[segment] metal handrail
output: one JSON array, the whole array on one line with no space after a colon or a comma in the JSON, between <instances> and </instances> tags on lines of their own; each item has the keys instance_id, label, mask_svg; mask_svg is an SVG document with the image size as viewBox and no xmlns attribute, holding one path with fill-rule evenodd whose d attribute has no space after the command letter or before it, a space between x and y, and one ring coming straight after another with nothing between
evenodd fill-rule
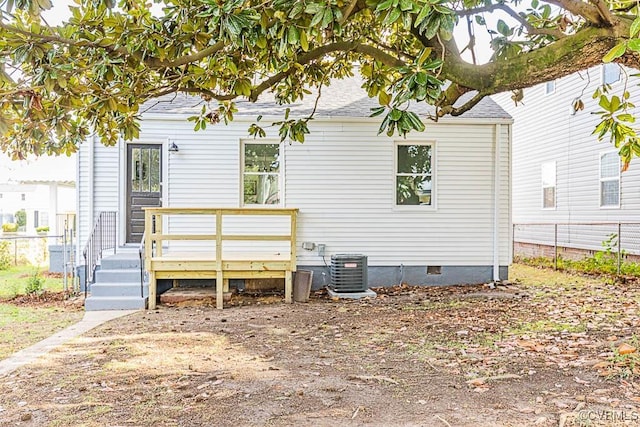
<instances>
[{"instance_id":1,"label":"metal handrail","mask_svg":"<svg viewBox=\"0 0 640 427\"><path fill-rule=\"evenodd\" d=\"M85 298L87 295L89 284L94 282L94 274L99 261L102 259L103 251L107 249L113 249L115 254L117 241L116 230L116 224L117 212L113 211L102 211L97 217L92 231L83 250L83 256L85 264Z\"/></svg>"},{"instance_id":2,"label":"metal handrail","mask_svg":"<svg viewBox=\"0 0 640 427\"><path fill-rule=\"evenodd\" d=\"M143 232L142 238L139 246L139 250L140 272L140 286L141 298L144 298L143 285L144 287L144 269L143 256L145 249L145 244L146 232L147 231Z\"/></svg>"}]
</instances>

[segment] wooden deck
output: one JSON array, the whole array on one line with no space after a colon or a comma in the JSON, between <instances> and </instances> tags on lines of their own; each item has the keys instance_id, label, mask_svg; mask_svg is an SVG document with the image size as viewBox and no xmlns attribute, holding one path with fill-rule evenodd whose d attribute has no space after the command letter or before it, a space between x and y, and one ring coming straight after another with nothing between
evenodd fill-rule
<instances>
[{"instance_id":1,"label":"wooden deck","mask_svg":"<svg viewBox=\"0 0 640 427\"><path fill-rule=\"evenodd\" d=\"M223 293L228 290L228 279L285 278L285 302L292 303L292 275L296 268L296 227L297 209L262 209L145 208L145 269L149 275L149 308L154 309L156 305L158 279L216 279L216 303L218 310L224 307ZM227 218L252 217L253 216L286 217L288 221L288 233L275 235L265 233L247 234L223 234L224 222ZM180 234L163 231L168 217L181 215L198 216L215 218L215 234ZM275 251L271 249L240 251L225 250L224 244L232 241L260 243L269 242L287 242L287 251ZM183 247L185 242L211 242L212 246L211 250L187 251L171 247L171 241L180 241Z\"/></svg>"}]
</instances>

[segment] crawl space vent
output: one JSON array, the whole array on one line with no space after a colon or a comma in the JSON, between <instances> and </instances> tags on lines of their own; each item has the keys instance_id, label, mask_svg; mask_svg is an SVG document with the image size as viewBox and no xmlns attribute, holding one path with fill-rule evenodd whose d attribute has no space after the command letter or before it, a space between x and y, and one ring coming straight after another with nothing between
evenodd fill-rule
<instances>
[{"instance_id":1,"label":"crawl space vent","mask_svg":"<svg viewBox=\"0 0 640 427\"><path fill-rule=\"evenodd\" d=\"M367 264L367 257L359 254L337 254L331 256L330 276L331 280L329 288L335 292L340 293L347 293L351 292L356 293L363 292L368 289Z\"/></svg>"}]
</instances>

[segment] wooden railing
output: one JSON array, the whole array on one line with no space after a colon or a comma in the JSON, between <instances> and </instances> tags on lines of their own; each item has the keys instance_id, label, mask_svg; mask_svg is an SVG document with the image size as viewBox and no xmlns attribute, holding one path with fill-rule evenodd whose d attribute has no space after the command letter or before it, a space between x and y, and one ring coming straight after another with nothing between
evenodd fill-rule
<instances>
[{"instance_id":1,"label":"wooden railing","mask_svg":"<svg viewBox=\"0 0 640 427\"><path fill-rule=\"evenodd\" d=\"M292 274L296 269L296 245L297 209L201 208L145 208L145 224L144 261L145 269L149 274L149 309L155 308L157 291L156 279L174 279L207 278L216 279L216 300L217 308L222 309L224 292L228 287L228 278L285 278L285 301L292 302ZM224 217L243 217L262 216L288 217L288 232L281 234L223 234ZM167 218L181 215L200 216L215 216L215 234L180 234L165 230ZM224 243L230 241L255 242L288 242L288 252L277 251L273 253L266 249L240 252L225 251ZM215 249L193 252L171 248L171 241L201 242L206 241L215 242Z\"/></svg>"}]
</instances>

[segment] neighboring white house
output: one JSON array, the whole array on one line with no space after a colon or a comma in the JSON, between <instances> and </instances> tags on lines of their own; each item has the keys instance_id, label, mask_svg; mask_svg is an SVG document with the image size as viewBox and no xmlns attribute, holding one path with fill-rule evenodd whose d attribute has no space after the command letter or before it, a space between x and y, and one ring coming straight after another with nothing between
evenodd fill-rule
<instances>
[{"instance_id":1,"label":"neighboring white house","mask_svg":"<svg viewBox=\"0 0 640 427\"><path fill-rule=\"evenodd\" d=\"M513 131L513 197L512 204L516 251L528 255L541 254L557 241L559 246L593 251L602 249L603 243L613 237L614 246L617 238L619 221L622 247L629 253L640 253L640 224L628 224L640 221L640 160L634 160L626 172L621 173L621 163L615 147L607 142L599 142L593 132L600 116L593 114L601 109L592 95L598 87L607 84L612 94L621 94L625 89L631 93L631 101L640 106L640 79L630 76L634 71L612 64L607 64L524 90L524 98L516 106L509 92L493 97L514 118ZM584 110L574 110L573 105L578 99L584 103ZM556 237L554 224L558 224Z\"/></svg>"},{"instance_id":2,"label":"neighboring white house","mask_svg":"<svg viewBox=\"0 0 640 427\"><path fill-rule=\"evenodd\" d=\"M268 137L259 139L248 136L247 128L260 114L262 125L283 117L285 108L266 101L240 104L233 123L209 125L205 131L195 132L187 117L198 113L202 105L197 99L178 96L171 102L155 102L144 114L139 140L107 148L94 139L81 146L78 157L79 247L81 252L99 212L117 211L117 237L119 246L137 245L141 236L140 206L161 204L166 207L276 207L299 208L297 266L322 272L332 254L353 253L368 255L370 286L391 285L403 282L414 284L481 283L506 277L511 260L511 215L510 210L511 118L489 98L459 118L442 118L438 123L428 122L425 133L411 133L408 137L377 135L381 118L370 118L370 108L377 106L352 79L325 88L305 143L280 142L276 128L267 128ZM315 97L309 96L291 107L291 116L302 117L312 110ZM324 258L315 250L302 249L302 241L326 245ZM314 284L322 285L322 274L314 275ZM196 228L197 224L181 225Z\"/></svg>"},{"instance_id":3,"label":"neighboring white house","mask_svg":"<svg viewBox=\"0 0 640 427\"><path fill-rule=\"evenodd\" d=\"M15 221L14 215L18 211L24 209L26 213L26 226L24 231L28 234L35 234L38 227L49 227L49 234L56 235L62 232L62 220L58 225L58 220L62 215L72 214L76 209L75 172L75 157L44 157L22 161L12 161L4 156L0 161L0 217L3 223Z\"/></svg>"}]
</instances>

